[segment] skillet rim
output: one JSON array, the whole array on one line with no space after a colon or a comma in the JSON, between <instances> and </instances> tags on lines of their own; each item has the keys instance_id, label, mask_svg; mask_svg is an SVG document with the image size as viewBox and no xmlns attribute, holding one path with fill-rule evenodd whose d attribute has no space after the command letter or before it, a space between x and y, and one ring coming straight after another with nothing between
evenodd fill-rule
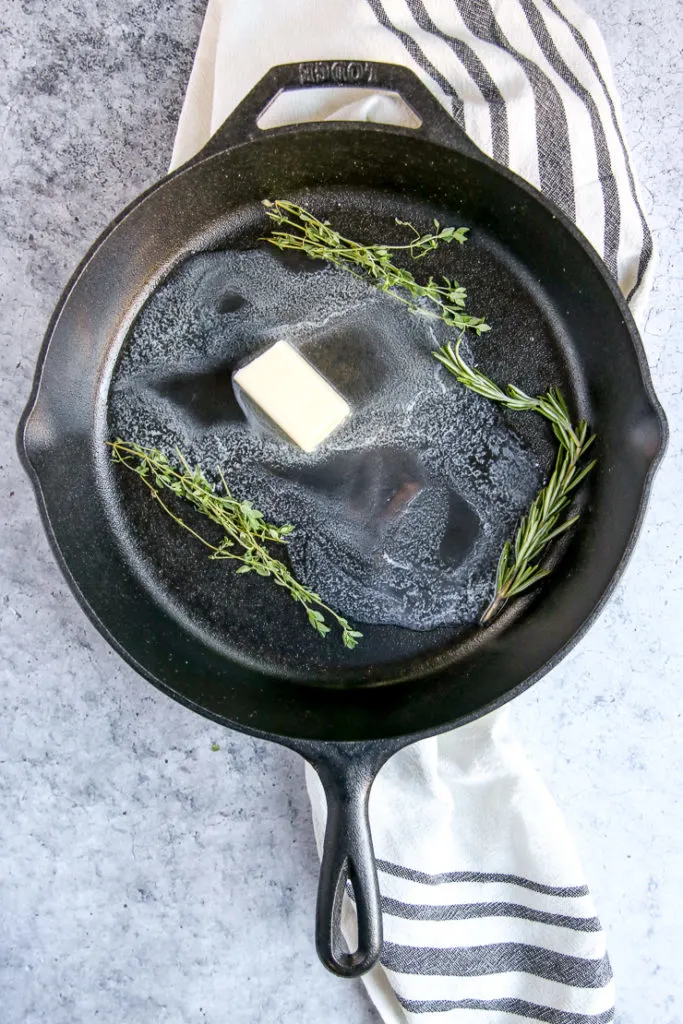
<instances>
[{"instance_id":1,"label":"skillet rim","mask_svg":"<svg viewBox=\"0 0 683 1024\"><path fill-rule=\"evenodd\" d=\"M207 718L254 736L275 740L294 747L307 743L354 745L398 742L402 745L449 730L485 715L518 696L558 664L586 633L610 598L631 556L644 520L655 474L663 458L668 438L668 424L654 387L644 348L630 310L617 284L596 252L571 220L549 199L513 172L473 149L473 145L459 147L455 138L452 146L422 138L411 129L368 123L340 122L316 122L265 131L258 141L289 135L303 135L355 131L380 133L434 146L482 164L523 191L534 202L545 208L578 243L608 288L622 318L635 354L643 390L659 427L659 444L644 474L639 504L628 541L607 585L581 625L543 665L503 694L470 712L436 726L363 740L305 740L300 737L249 726L212 711L175 690L148 670L122 646L87 601L63 556L53 528L50 513L39 475L31 459L31 418L40 398L44 366L54 332L64 307L92 260L113 232L152 195L183 175L224 155L254 145L251 139L216 150L212 140L191 160L154 183L135 198L115 216L86 252L65 286L50 318L38 357L31 392L17 428L17 446L20 459L30 479L36 495L41 520L56 560L79 604L95 627L119 655L140 675L170 697Z\"/></svg>"}]
</instances>

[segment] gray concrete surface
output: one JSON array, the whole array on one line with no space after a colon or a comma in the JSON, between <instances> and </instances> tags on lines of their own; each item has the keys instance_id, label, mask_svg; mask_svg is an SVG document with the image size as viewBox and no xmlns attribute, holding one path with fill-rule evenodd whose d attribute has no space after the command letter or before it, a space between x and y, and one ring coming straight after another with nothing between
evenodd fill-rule
<instances>
[{"instance_id":1,"label":"gray concrete surface","mask_svg":"<svg viewBox=\"0 0 683 1024\"><path fill-rule=\"evenodd\" d=\"M123 204L163 173L168 163L174 129L203 15L202 0L9 1L0 26L0 382L0 645L0 1019L3 1024L196 1024L229 1020L231 1024L370 1024L378 1019L358 983L339 983L318 966L311 939L317 865L301 766L294 756L264 743L224 732L158 694L115 656L77 608L48 550L30 489L14 452L14 429L27 396L42 333L62 286L85 249ZM644 338L655 380L673 426L669 454L656 482L641 542L618 591L595 627L566 661L514 705L518 729L569 820L603 919L618 985L620 1024L679 1024L683 1019L680 814L681 572L683 537L680 509L682 388L681 32L675 0L652 5L645 0L589 0L611 50L629 138L661 257Z\"/></svg>"}]
</instances>

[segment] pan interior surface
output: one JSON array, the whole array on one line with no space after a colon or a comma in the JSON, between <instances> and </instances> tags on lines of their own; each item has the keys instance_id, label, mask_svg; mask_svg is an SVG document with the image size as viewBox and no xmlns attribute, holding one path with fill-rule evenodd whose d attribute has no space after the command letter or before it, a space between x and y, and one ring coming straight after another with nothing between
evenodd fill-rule
<instances>
[{"instance_id":1,"label":"pan interior surface","mask_svg":"<svg viewBox=\"0 0 683 1024\"><path fill-rule=\"evenodd\" d=\"M499 552L538 490L549 465L550 430L535 417L508 415L485 399L465 389L434 360L431 351L458 336L441 322L411 313L400 302L339 269L258 244L267 222L259 206L249 211L255 223L218 249L189 257L148 299L123 344L109 396L110 434L172 453L177 447L192 465L219 466L237 498L248 498L273 521L298 526L287 547L296 574L365 633L356 650L345 650L335 630L324 641L308 626L304 610L294 604L286 591L255 575L236 575L234 563L209 560L198 541L161 512L141 482L118 468L115 479L135 561L170 610L226 656L283 676L311 676L318 682L343 671L348 683L358 671L388 678L396 662L441 651L473 627L491 597ZM469 310L485 310L494 330L466 342L472 359L492 367L512 350L511 379L536 392L558 382L575 407L585 391L542 293L530 287L523 271L475 224L468 244L435 252L418 265L418 274L452 277L470 288ZM345 425L313 454L302 453L235 396L230 374L283 336L292 342L350 402L354 411ZM407 234L394 220L412 218L421 228L448 221L449 211L363 191L343 197L330 192L301 198L325 218L335 211L347 236L400 243ZM184 520L200 533L207 524L179 505Z\"/></svg>"},{"instance_id":2,"label":"pan interior surface","mask_svg":"<svg viewBox=\"0 0 683 1024\"><path fill-rule=\"evenodd\" d=\"M336 126L331 131L297 132L218 154L170 179L132 208L89 258L53 325L36 397L25 428L26 455L40 488L54 544L82 602L100 629L137 669L176 698L228 725L285 736L350 740L413 734L465 719L503 700L540 673L579 632L611 585L633 540L652 463L661 445L663 430L633 329L597 261L535 196L489 166L423 141ZM111 465L106 453L129 339L154 297L200 251L213 260L224 250L257 253L264 222L260 199L292 198L330 220L350 237L373 241L396 237L396 216L427 228L433 220L471 228L469 244L435 252L429 272L456 277L468 288L468 310L485 315L493 330L471 343L470 356L494 381L515 383L532 394L559 385L576 417L586 417L597 434L598 466L580 496L585 512L577 529L554 551L558 565L546 583L512 605L495 625L484 630L459 624L418 630L362 622L364 639L355 651L345 651L335 633L320 641L287 594L256 576L236 577L229 567L206 559L183 531L163 516L131 477ZM207 387L194 402L192 377L231 371L212 354L203 364L148 381L198 429L210 433L230 413ZM555 451L552 434L538 417L495 412L501 423L547 474ZM343 392L359 354L347 359L320 367ZM229 287L220 297L224 318L239 317L242 296ZM59 492L65 461L82 469L68 498ZM382 325L366 318L372 336L360 351L365 359ZM434 373L456 395L460 386L434 364ZM614 388L613 366L620 365L620 388ZM296 277L313 273L300 267L287 269ZM73 507L89 509L76 523Z\"/></svg>"}]
</instances>

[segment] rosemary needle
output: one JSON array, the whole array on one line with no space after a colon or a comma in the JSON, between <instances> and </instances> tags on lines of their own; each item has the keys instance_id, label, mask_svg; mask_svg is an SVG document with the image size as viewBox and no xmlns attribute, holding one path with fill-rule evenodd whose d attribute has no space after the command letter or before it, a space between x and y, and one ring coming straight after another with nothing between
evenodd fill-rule
<instances>
[{"instance_id":1,"label":"rosemary needle","mask_svg":"<svg viewBox=\"0 0 683 1024\"><path fill-rule=\"evenodd\" d=\"M461 332L456 344L449 343L432 354L467 388L510 409L535 412L550 421L559 446L553 472L519 524L513 542L506 541L498 563L495 595L479 621L484 626L501 612L508 601L550 574L540 562L549 544L576 523L579 514L562 519L573 492L595 465L594 461L578 466L594 439L583 419L574 426L560 389L552 388L544 395L530 396L510 383L505 390L465 361L460 351L464 330L472 329L479 335L490 329L483 319L466 314L466 290L455 281L444 277L441 284L430 276L426 284L420 284L411 273L393 263L392 254L404 250L416 261L443 243L466 242L468 228L443 228L434 220L434 232L422 234L410 223L396 219L398 225L408 227L415 236L405 245L363 245L347 238L303 208L285 200L263 201L268 218L281 229L264 239L281 250L301 251L311 258L325 260L363 279L407 305L412 312L438 319ZM163 511L211 551L210 559L232 559L241 563L236 571L271 578L305 608L310 625L323 637L331 631L323 613L330 615L341 629L345 647L353 649L363 635L295 578L288 567L269 553L267 543L286 543L294 528L291 524L275 527L248 501L234 499L221 473L222 494L206 478L199 467L192 469L177 450L178 468L160 451L117 439L110 443L113 460L139 476ZM159 494L166 489L189 502L200 513L221 527L225 535L218 545L211 543L176 515Z\"/></svg>"},{"instance_id":2,"label":"rosemary needle","mask_svg":"<svg viewBox=\"0 0 683 1024\"><path fill-rule=\"evenodd\" d=\"M559 447L553 471L547 483L538 494L517 528L514 542L506 541L498 563L495 596L480 619L481 625L490 622L500 613L509 599L523 592L549 574L549 569L542 567L540 560L550 543L576 523L578 514L562 520L562 516L570 502L570 495L595 465L595 460L579 467L579 463L594 440L584 419L573 425L564 399L559 389L555 388L540 396L530 396L512 384L504 392L492 380L476 369L468 365L460 353L462 334L454 346L450 343L432 354L463 384L480 395L514 410L535 412L551 422Z\"/></svg>"},{"instance_id":3,"label":"rosemary needle","mask_svg":"<svg viewBox=\"0 0 683 1024\"><path fill-rule=\"evenodd\" d=\"M403 245L366 245L347 238L300 206L284 200L263 200L266 215L280 230L274 230L265 240L282 250L303 252L312 259L323 259L370 283L407 305L412 312L438 319L461 332L455 346L449 343L433 354L463 385L490 400L500 403L513 410L534 412L549 420L560 446L551 478L534 500L526 516L521 520L513 542L506 542L498 563L495 596L480 619L481 625L490 622L502 610L509 599L523 592L550 573L539 563L549 543L572 526L579 517L561 518L570 501L570 494L593 468L595 462L579 467L578 463L594 440L584 420L573 426L563 395L558 388L552 388L544 395L530 396L512 384L503 390L489 378L466 363L460 352L463 334L469 327L479 335L490 329L483 319L465 314L466 290L456 282L445 277L440 284L431 275L426 284L420 284L410 272L393 263L392 254L404 251L417 261L444 243L465 244L468 228L442 228L435 219L433 232L422 234L410 223L396 219L397 224L410 229L415 236Z\"/></svg>"},{"instance_id":4,"label":"rosemary needle","mask_svg":"<svg viewBox=\"0 0 683 1024\"><path fill-rule=\"evenodd\" d=\"M210 550L210 559L231 559L241 563L236 571L241 574L253 572L262 577L268 577L288 591L293 600L303 605L311 626L324 638L330 631L324 613L330 615L342 630L342 641L345 647L353 649L363 634L352 628L347 620L323 602L319 594L301 584L284 563L270 555L267 545L271 543L285 544L295 528L290 524L276 526L267 522L261 512L248 501L239 501L231 493L221 472L222 493L218 493L199 468L191 468L180 452L176 451L178 466L173 465L161 451L118 439L110 444L113 461L138 475L162 509L177 523ZM218 544L213 544L192 528L166 504L159 493L167 490L190 503L197 511L221 527L225 534Z\"/></svg>"}]
</instances>

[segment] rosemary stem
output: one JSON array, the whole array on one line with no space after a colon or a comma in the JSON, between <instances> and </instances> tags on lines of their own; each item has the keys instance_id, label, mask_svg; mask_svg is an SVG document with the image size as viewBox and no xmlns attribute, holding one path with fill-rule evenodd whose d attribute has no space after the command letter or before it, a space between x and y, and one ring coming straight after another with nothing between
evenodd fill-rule
<instances>
[{"instance_id":1,"label":"rosemary stem","mask_svg":"<svg viewBox=\"0 0 683 1024\"><path fill-rule=\"evenodd\" d=\"M495 594L480 621L487 624L501 611L509 599L525 590L548 574L540 562L548 544L572 525L579 516L561 518L570 502L569 494L592 468L593 461L577 472L577 465L593 440L584 421L573 425L562 393L555 387L543 395L531 396L511 384L504 391L488 377L465 362L460 351L464 333L469 327L479 334L489 329L482 319L464 314L466 292L458 283L444 278L443 286L430 277L426 285L419 283L413 275L392 263L390 253L407 250L415 261L445 242L465 242L466 229L441 228L436 221L434 233L422 235L412 224L396 220L397 224L410 228L415 237L405 245L363 245L347 238L300 206L283 200L264 201L267 215L278 228L265 240L280 248L300 251L315 259L323 259L358 277L368 279L376 287L402 302L414 313L443 321L461 332L455 344L449 343L433 354L465 387L514 411L531 411L546 418L552 425L559 447L553 473L518 526L513 543L506 542L499 561Z\"/></svg>"},{"instance_id":2,"label":"rosemary stem","mask_svg":"<svg viewBox=\"0 0 683 1024\"><path fill-rule=\"evenodd\" d=\"M560 444L554 468L546 486L542 488L518 526L513 544L506 543L500 557L494 597L479 620L482 625L490 623L503 609L510 598L524 591L547 575L549 571L542 566L541 560L549 543L575 523L579 516L560 518L570 502L569 495L576 485L593 468L593 461L577 473L578 463L594 439L589 433L586 421L580 421L576 426L572 424L564 399L558 389L552 389L544 395L530 396L514 385L508 385L506 392L478 370L467 363L461 353L462 331L454 346L450 343L434 353L435 357L467 388L514 411L530 411L545 417L552 425Z\"/></svg>"},{"instance_id":3,"label":"rosemary stem","mask_svg":"<svg viewBox=\"0 0 683 1024\"><path fill-rule=\"evenodd\" d=\"M508 600L507 593L507 588L502 588L494 597L480 618L480 625L487 625L497 617L503 609Z\"/></svg>"}]
</instances>

